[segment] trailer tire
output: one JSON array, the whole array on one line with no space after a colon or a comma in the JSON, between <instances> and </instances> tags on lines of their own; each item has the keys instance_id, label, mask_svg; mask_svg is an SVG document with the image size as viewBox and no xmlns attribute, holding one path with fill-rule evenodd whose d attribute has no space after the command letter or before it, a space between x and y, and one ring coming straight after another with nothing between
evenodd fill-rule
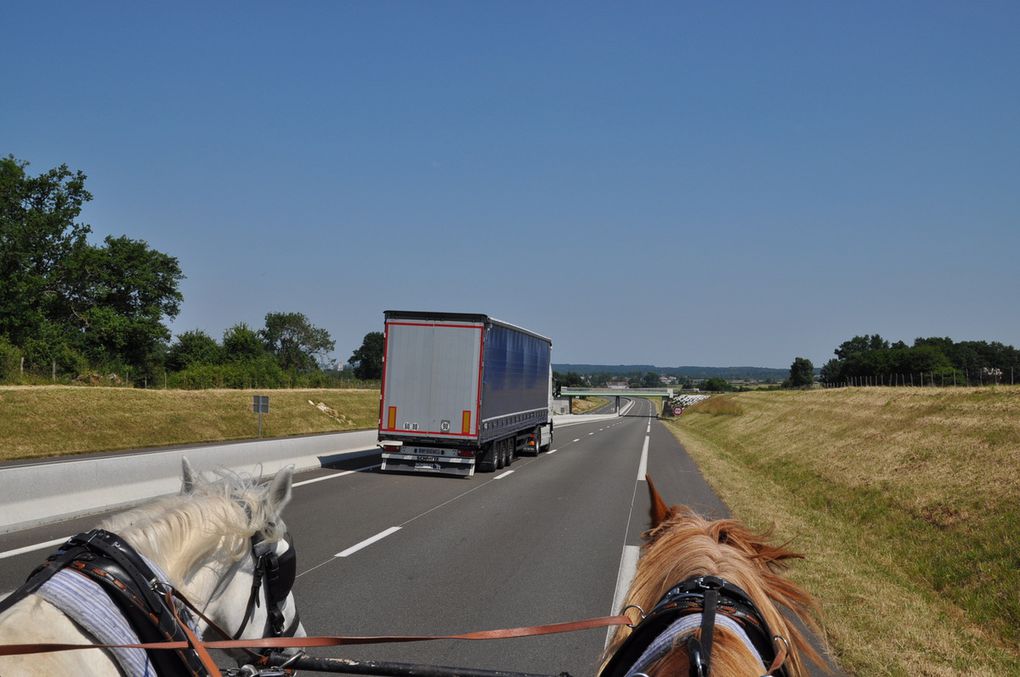
<instances>
[{"instance_id":1,"label":"trailer tire","mask_svg":"<svg viewBox=\"0 0 1020 677\"><path fill-rule=\"evenodd\" d=\"M493 443L494 447L495 463L495 469L498 470L503 468L505 464L505 440L499 440Z\"/></svg>"},{"instance_id":2,"label":"trailer tire","mask_svg":"<svg viewBox=\"0 0 1020 677\"><path fill-rule=\"evenodd\" d=\"M496 446L497 443L490 443L482 449L477 462L477 467L480 472L488 473L493 472L497 469L496 458L497 451Z\"/></svg>"},{"instance_id":3,"label":"trailer tire","mask_svg":"<svg viewBox=\"0 0 1020 677\"><path fill-rule=\"evenodd\" d=\"M516 436L507 439L507 451L506 458L505 467L511 466L515 458L516 453L516 442L517 444Z\"/></svg>"}]
</instances>

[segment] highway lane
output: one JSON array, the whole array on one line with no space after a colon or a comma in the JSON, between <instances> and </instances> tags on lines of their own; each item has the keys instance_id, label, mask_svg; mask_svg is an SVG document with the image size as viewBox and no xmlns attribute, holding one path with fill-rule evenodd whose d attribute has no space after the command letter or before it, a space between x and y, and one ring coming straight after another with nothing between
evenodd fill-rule
<instances>
[{"instance_id":1,"label":"highway lane","mask_svg":"<svg viewBox=\"0 0 1020 677\"><path fill-rule=\"evenodd\" d=\"M652 413L651 403L638 399L628 417L557 428L552 453L521 459L505 470L468 479L378 473L373 469L340 476L337 468L300 474L296 488L285 518L297 543L300 575L294 587L305 626L312 634L443 633L560 621L611 613L622 556L635 551L647 522L646 484L637 477L648 438L645 464L669 502L686 502L711 515L723 516L727 510L709 490L669 431L659 422L633 414ZM439 642L423 645L385 645L325 652L332 655L555 673L564 670L576 675L592 675L605 639L605 630L498 642ZM0 536L0 551L63 536L96 524L98 517ZM0 589L14 588L47 550L0 559ZM370 457L352 461L350 469L370 467L379 462Z\"/></svg>"}]
</instances>

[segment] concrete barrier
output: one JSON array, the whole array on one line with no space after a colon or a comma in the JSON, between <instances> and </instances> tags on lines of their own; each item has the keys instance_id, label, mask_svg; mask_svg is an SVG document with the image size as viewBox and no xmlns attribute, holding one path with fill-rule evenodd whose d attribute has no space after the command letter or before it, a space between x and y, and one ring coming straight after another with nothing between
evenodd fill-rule
<instances>
[{"instance_id":1,"label":"concrete barrier","mask_svg":"<svg viewBox=\"0 0 1020 677\"><path fill-rule=\"evenodd\" d=\"M186 455L198 471L223 467L236 472L269 475L288 465L294 465L298 471L320 468L342 457L351 458L360 452L371 453L376 449L377 431L370 430L315 436L172 448L113 455L90 456L0 467L0 534L129 505L158 496L177 492L180 488L181 460Z\"/></svg>"}]
</instances>

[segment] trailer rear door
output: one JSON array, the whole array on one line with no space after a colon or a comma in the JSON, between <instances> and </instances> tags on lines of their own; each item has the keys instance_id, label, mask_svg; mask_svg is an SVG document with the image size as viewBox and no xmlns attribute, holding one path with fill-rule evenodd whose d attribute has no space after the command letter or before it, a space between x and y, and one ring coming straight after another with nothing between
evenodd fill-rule
<instances>
[{"instance_id":1,"label":"trailer rear door","mask_svg":"<svg viewBox=\"0 0 1020 677\"><path fill-rule=\"evenodd\" d=\"M380 432L390 434L470 439L478 436L478 411L482 354L485 328L484 323L394 319L386 321L386 342L382 392Z\"/></svg>"}]
</instances>

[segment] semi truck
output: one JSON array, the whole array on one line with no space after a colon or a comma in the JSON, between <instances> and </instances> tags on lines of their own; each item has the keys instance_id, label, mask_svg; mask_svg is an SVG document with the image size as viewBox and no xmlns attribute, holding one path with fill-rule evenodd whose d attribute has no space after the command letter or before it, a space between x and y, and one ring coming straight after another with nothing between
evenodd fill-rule
<instances>
[{"instance_id":1,"label":"semi truck","mask_svg":"<svg viewBox=\"0 0 1020 677\"><path fill-rule=\"evenodd\" d=\"M553 433L551 339L484 314L388 310L384 312L385 331L378 439L382 452L382 471L449 474L470 477L477 471L490 472L510 465L518 455L536 455L551 445Z\"/></svg>"}]
</instances>

